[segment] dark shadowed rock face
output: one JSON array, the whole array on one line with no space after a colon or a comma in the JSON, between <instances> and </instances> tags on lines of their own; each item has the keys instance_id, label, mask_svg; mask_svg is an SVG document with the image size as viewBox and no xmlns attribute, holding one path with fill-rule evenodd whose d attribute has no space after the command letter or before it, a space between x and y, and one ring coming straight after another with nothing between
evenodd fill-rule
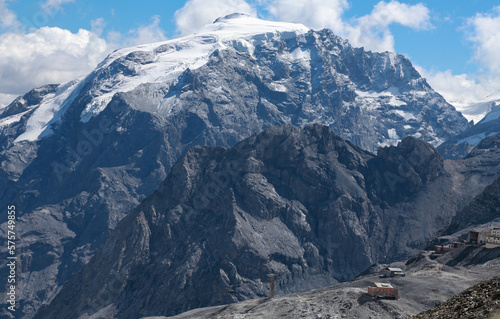
<instances>
[{"instance_id":1,"label":"dark shadowed rock face","mask_svg":"<svg viewBox=\"0 0 500 319\"><path fill-rule=\"evenodd\" d=\"M431 145L418 141L411 137L407 137L398 143L397 147L393 146L379 149L376 158L369 162L369 170L367 173L367 181L369 184L369 191L374 194L378 194L378 198L389 203L394 203L406 200L411 196L422 189L432 181L445 173L444 164L443 160L439 154Z\"/></svg>"},{"instance_id":2,"label":"dark shadowed rock face","mask_svg":"<svg viewBox=\"0 0 500 319\"><path fill-rule=\"evenodd\" d=\"M449 141L451 142L446 142L442 144L437 148L440 154L446 159L451 159L456 160L464 158L474 147L474 145L472 145L465 141L461 143L457 144L454 142Z\"/></svg>"},{"instance_id":3,"label":"dark shadowed rock face","mask_svg":"<svg viewBox=\"0 0 500 319\"><path fill-rule=\"evenodd\" d=\"M483 192L475 197L473 201L471 202L453 218L449 227L447 228L446 233L450 234L471 226L484 224L494 220L495 219L500 218L500 177L491 184L492 185L487 186Z\"/></svg>"},{"instance_id":4,"label":"dark shadowed rock face","mask_svg":"<svg viewBox=\"0 0 500 319\"><path fill-rule=\"evenodd\" d=\"M86 313L94 318L135 318L142 316L160 314L172 315L192 308L225 303L266 295L267 274L276 273L279 279L277 293L294 292L332 284L338 281L351 279L374 262L412 254L434 233L448 223L463 193L452 187L452 176L433 147L408 137L397 146L383 149L375 156L340 138L325 126L315 125L301 129L291 126L272 127L237 144L233 148L211 147L194 147L180 158L159 188L119 224L101 251L84 268L71 278L51 304L40 311L35 318L65 318L71 313L75 318ZM387 201L387 193L377 183L387 183L384 173L388 168L398 179L392 187L404 187L406 178L413 180L402 196L393 196ZM403 177L396 169L401 165L413 165Z\"/></svg>"},{"instance_id":5,"label":"dark shadowed rock face","mask_svg":"<svg viewBox=\"0 0 500 319\"><path fill-rule=\"evenodd\" d=\"M487 155L491 154L491 155L496 157L500 152L500 133L499 133L492 136L486 138L480 141L468 154L465 158L471 158L482 155Z\"/></svg>"},{"instance_id":6,"label":"dark shadowed rock face","mask_svg":"<svg viewBox=\"0 0 500 319\"><path fill-rule=\"evenodd\" d=\"M480 185L480 191L474 191L473 193L477 195L484 189L484 187L492 183L500 174L500 134L497 134L486 138L477 144L464 159L456 162L463 166L462 170L465 175L470 176L474 174L482 176L476 180L472 179L471 183L476 183Z\"/></svg>"}]
</instances>

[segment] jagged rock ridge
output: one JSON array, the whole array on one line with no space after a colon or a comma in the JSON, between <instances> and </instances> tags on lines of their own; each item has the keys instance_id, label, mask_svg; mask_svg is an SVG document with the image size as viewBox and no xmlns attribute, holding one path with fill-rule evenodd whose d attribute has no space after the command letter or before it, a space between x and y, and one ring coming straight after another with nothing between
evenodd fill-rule
<instances>
[{"instance_id":1,"label":"jagged rock ridge","mask_svg":"<svg viewBox=\"0 0 500 319\"><path fill-rule=\"evenodd\" d=\"M481 121L458 135L449 139L439 146L438 150L444 158L451 159L457 159L465 157L471 150L483 140L489 137L491 137L499 133L500 129L500 100L488 102L490 105L490 110Z\"/></svg>"},{"instance_id":2,"label":"jagged rock ridge","mask_svg":"<svg viewBox=\"0 0 500 319\"><path fill-rule=\"evenodd\" d=\"M272 127L241 142L229 149L218 147L194 147L180 158L158 190L121 222L101 251L67 283L49 306L41 310L35 318L63 318L70 313L77 317L87 314L95 318L133 318L161 313L171 315L193 308L224 303L267 295L267 273L277 273L283 283L277 287L278 293L298 291L329 285L339 280L351 279L375 261L390 260L412 254L441 227L448 223L464 194L453 187L453 176L448 172L442 159L432 146L412 138L405 139L395 147L384 148L375 156L340 138L324 126L314 125L301 129L291 126ZM107 298L99 298L104 291Z\"/></svg>"}]
</instances>

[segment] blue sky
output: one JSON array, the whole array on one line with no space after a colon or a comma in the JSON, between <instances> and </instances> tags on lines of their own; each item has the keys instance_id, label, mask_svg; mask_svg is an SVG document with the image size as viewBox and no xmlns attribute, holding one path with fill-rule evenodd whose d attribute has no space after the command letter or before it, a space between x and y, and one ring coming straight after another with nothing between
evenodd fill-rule
<instances>
[{"instance_id":1,"label":"blue sky","mask_svg":"<svg viewBox=\"0 0 500 319\"><path fill-rule=\"evenodd\" d=\"M130 2L114 0L105 1L59 0L0 0L0 105L5 105L16 96L34 87L47 83L67 81L89 72L112 50L121 47L163 40L191 33L204 24L209 23L219 16L236 11L249 13L265 19L302 23L314 29L329 28L355 45L378 51L394 51L407 55L436 90L444 95L451 103L464 110L468 104L500 95L500 7L498 1L482 0L375 1L329 0L227 0L205 1L201 0L175 1L146 0Z\"/></svg>"}]
</instances>

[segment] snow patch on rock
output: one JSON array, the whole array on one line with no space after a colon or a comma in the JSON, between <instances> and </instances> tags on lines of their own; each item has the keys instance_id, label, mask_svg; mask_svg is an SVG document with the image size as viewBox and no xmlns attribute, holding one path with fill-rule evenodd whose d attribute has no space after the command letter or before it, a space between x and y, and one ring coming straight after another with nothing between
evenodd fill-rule
<instances>
[{"instance_id":1,"label":"snow patch on rock","mask_svg":"<svg viewBox=\"0 0 500 319\"><path fill-rule=\"evenodd\" d=\"M114 95L119 92L128 92L145 83L174 82L180 74L188 69L195 70L206 64L209 60L211 54L217 50L223 50L231 47L235 49L252 55L256 46L278 38L285 39L296 37L297 35L307 33L310 29L300 24L278 22L261 20L247 15L235 14L216 20L213 24L205 26L198 33L180 38L157 43L144 45L118 50L109 55L98 67L93 73L109 68L112 63L119 62L131 68L129 73L118 73L103 81L101 87L97 89L98 93L86 107L81 116L82 123L102 112ZM297 49L288 56L292 61L307 62L310 58L309 53ZM277 85L277 91L285 92L287 88ZM129 61L134 59L137 55L137 61Z\"/></svg>"},{"instance_id":2,"label":"snow patch on rock","mask_svg":"<svg viewBox=\"0 0 500 319\"><path fill-rule=\"evenodd\" d=\"M77 79L60 85L55 93L47 94L33 114L28 120L25 132L16 138L15 143L22 141L35 141L40 138L51 134L52 132L51 125L57 122L64 112L66 108L74 99L77 95L83 78Z\"/></svg>"}]
</instances>

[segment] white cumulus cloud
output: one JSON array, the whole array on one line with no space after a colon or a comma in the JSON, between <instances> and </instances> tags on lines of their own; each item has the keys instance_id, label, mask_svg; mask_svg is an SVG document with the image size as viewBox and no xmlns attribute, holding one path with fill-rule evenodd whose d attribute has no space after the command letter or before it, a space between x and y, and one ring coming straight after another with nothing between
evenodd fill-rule
<instances>
[{"instance_id":1,"label":"white cumulus cloud","mask_svg":"<svg viewBox=\"0 0 500 319\"><path fill-rule=\"evenodd\" d=\"M0 0L0 27L5 30L0 35L0 108L4 107L8 104L17 96L25 93L33 88L46 84L66 82L91 71L105 56L109 49L105 41L94 32L81 29L76 33L56 27L44 27L38 28L34 27L35 22L42 22L24 19L28 25L22 25L15 14L8 7L8 0ZM41 10L33 16L45 20L62 10L61 5L75 0L46 0L40 4ZM104 21L98 19L92 24L97 30L103 25ZM26 32L22 31L23 27L30 29Z\"/></svg>"},{"instance_id":2,"label":"white cumulus cloud","mask_svg":"<svg viewBox=\"0 0 500 319\"><path fill-rule=\"evenodd\" d=\"M395 1L387 2L382 1L376 5L370 14L361 17L355 20L350 24L346 24L343 34L354 46L363 46L369 50L378 51L394 51L394 38L389 28L390 24L399 24L417 30L419 30L431 28L429 9L422 4L410 5Z\"/></svg>"},{"instance_id":3,"label":"white cumulus cloud","mask_svg":"<svg viewBox=\"0 0 500 319\"><path fill-rule=\"evenodd\" d=\"M475 58L487 69L492 72L500 73L500 6L496 6L491 12L484 14L477 14L473 17L468 19L467 25L471 29L469 35L468 39L474 43L475 49Z\"/></svg>"},{"instance_id":4,"label":"white cumulus cloud","mask_svg":"<svg viewBox=\"0 0 500 319\"><path fill-rule=\"evenodd\" d=\"M489 74L453 74L451 70L441 71L428 71L421 67L415 66L421 74L426 79L433 89L440 93L446 100L457 108L468 120L473 120L477 123L489 110L487 104L474 104L495 99L500 99L500 76Z\"/></svg>"},{"instance_id":5,"label":"white cumulus cloud","mask_svg":"<svg viewBox=\"0 0 500 319\"><path fill-rule=\"evenodd\" d=\"M65 82L90 71L102 60L107 49L105 41L92 32L82 29L75 33L55 27L44 27L29 33L11 32L0 35L0 81L1 93L4 98L12 94L22 94L33 88L44 84Z\"/></svg>"},{"instance_id":6,"label":"white cumulus cloud","mask_svg":"<svg viewBox=\"0 0 500 319\"><path fill-rule=\"evenodd\" d=\"M29 32L23 32L16 27L20 24L14 15L6 21L6 13L12 13L5 5L5 1L0 0L0 13L4 13L3 18L0 22L4 25L13 26L9 30L0 35L0 109L8 104L17 96L25 93L33 88L50 83L60 83L72 80L93 70L102 59L113 50L117 48L167 40L166 36L160 25L160 16L153 16L150 24L140 26L124 34L112 31L108 32L104 38L106 22L102 17L91 21L92 31L81 29L76 33L56 27L31 28ZM40 6L54 10L59 8L62 4L73 1L67 0L48 0Z\"/></svg>"},{"instance_id":7,"label":"white cumulus cloud","mask_svg":"<svg viewBox=\"0 0 500 319\"><path fill-rule=\"evenodd\" d=\"M342 21L342 16L344 12L349 6L348 0L271 0L265 5L272 16L278 20L283 21L301 23L311 28L317 29L324 28L329 28L338 33L342 33L345 27L345 22Z\"/></svg>"},{"instance_id":8,"label":"white cumulus cloud","mask_svg":"<svg viewBox=\"0 0 500 319\"><path fill-rule=\"evenodd\" d=\"M471 58L471 62L476 62L480 64L481 68L480 72L473 74L453 74L450 70L444 71L429 71L419 67L419 71L426 78L431 86L445 97L447 101L456 106L468 119L472 119L476 122L482 118L488 111L488 103L478 103L500 99L500 32L500 6L492 9L490 12L477 14L467 20L466 24L463 29L465 31L467 40L472 43L475 51L474 57Z\"/></svg>"},{"instance_id":9,"label":"white cumulus cloud","mask_svg":"<svg viewBox=\"0 0 500 319\"><path fill-rule=\"evenodd\" d=\"M0 28L16 28L20 25L14 12L11 11L8 7L6 2L10 0L0 0Z\"/></svg>"},{"instance_id":10,"label":"white cumulus cloud","mask_svg":"<svg viewBox=\"0 0 500 319\"><path fill-rule=\"evenodd\" d=\"M215 19L235 12L256 15L256 10L244 0L216 0L212 1L196 0L189 0L182 8L176 11L174 15L177 31L182 35L190 34L195 32L205 25L212 23Z\"/></svg>"}]
</instances>

